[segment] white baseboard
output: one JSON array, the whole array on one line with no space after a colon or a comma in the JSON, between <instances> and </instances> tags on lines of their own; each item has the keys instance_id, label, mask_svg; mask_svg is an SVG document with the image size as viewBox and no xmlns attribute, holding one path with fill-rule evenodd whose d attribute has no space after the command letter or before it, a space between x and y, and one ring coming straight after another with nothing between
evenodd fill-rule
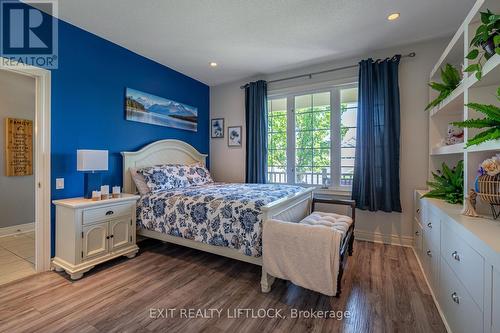
<instances>
[{"instance_id":1,"label":"white baseboard","mask_svg":"<svg viewBox=\"0 0 500 333\"><path fill-rule=\"evenodd\" d=\"M355 230L355 237L357 240L361 240L392 245L402 246L407 247L412 247L413 241L413 237L409 236L391 235L383 234L379 232L372 232L360 230Z\"/></svg>"},{"instance_id":2,"label":"white baseboard","mask_svg":"<svg viewBox=\"0 0 500 333\"><path fill-rule=\"evenodd\" d=\"M34 223L29 223L18 225L1 228L0 229L0 237L4 237L12 235L24 233L32 231L34 231L35 224Z\"/></svg>"}]
</instances>

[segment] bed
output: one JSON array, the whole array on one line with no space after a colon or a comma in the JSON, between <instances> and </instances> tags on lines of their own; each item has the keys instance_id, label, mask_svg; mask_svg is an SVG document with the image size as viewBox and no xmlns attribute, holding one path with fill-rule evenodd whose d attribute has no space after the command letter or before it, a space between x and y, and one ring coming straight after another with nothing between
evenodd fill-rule
<instances>
[{"instance_id":1,"label":"bed","mask_svg":"<svg viewBox=\"0 0 500 333\"><path fill-rule=\"evenodd\" d=\"M313 188L305 188L294 186L251 184L230 184L215 183L142 196L138 203L138 235L161 240L242 261L262 266L261 248L262 226L270 218L294 222L299 222L311 212ZM164 164L188 164L199 163L205 165L207 155L199 152L189 144L178 140L162 140L150 144L135 152L122 152L123 160L123 190L127 193L136 193L137 189L130 173L130 168L141 168ZM273 281L272 277L262 270L261 285L262 292L268 292ZM191 208L179 213L179 206L183 203ZM214 224L219 216L219 224L212 228L206 224ZM231 213L227 213L227 206L231 206Z\"/></svg>"}]
</instances>

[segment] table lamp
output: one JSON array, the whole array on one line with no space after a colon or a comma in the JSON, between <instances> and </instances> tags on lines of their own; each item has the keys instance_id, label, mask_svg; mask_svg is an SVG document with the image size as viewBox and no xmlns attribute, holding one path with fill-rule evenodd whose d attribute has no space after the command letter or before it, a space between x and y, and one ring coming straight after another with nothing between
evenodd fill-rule
<instances>
[{"instance_id":1,"label":"table lamp","mask_svg":"<svg viewBox=\"0 0 500 333\"><path fill-rule=\"evenodd\" d=\"M85 198L92 198L92 191L96 191L100 189L101 183L101 174L99 171L108 171L108 150L85 150L77 150L77 171L81 171L84 172L84 194Z\"/></svg>"}]
</instances>

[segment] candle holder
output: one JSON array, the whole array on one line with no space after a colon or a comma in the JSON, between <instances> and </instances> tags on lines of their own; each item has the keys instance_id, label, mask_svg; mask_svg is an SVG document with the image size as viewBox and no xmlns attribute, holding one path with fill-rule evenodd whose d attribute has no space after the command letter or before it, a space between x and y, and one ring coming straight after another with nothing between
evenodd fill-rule
<instances>
[{"instance_id":1,"label":"candle holder","mask_svg":"<svg viewBox=\"0 0 500 333\"><path fill-rule=\"evenodd\" d=\"M101 199L104 200L109 199L109 185L104 185L100 187L101 191Z\"/></svg>"},{"instance_id":2,"label":"candle holder","mask_svg":"<svg viewBox=\"0 0 500 333\"><path fill-rule=\"evenodd\" d=\"M113 186L112 191L112 197L115 198L120 198L121 196L121 190L120 186Z\"/></svg>"},{"instance_id":3,"label":"candle holder","mask_svg":"<svg viewBox=\"0 0 500 333\"><path fill-rule=\"evenodd\" d=\"M99 191L92 191L92 198L91 196L92 201L100 201L101 199L101 192Z\"/></svg>"}]
</instances>

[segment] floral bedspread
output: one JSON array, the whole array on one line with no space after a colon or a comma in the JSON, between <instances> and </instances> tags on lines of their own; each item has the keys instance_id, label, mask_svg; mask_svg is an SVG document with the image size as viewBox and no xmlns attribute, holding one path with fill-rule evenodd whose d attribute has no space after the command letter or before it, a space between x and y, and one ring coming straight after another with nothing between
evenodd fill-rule
<instances>
[{"instance_id":1,"label":"floral bedspread","mask_svg":"<svg viewBox=\"0 0 500 333\"><path fill-rule=\"evenodd\" d=\"M231 184L211 183L203 185L183 188L145 195L139 200L137 212L137 223L139 227L209 244L237 249L242 253L249 256L259 257L262 253L262 212L261 207L272 202L304 190L303 187L287 185L267 184Z\"/></svg>"}]
</instances>

